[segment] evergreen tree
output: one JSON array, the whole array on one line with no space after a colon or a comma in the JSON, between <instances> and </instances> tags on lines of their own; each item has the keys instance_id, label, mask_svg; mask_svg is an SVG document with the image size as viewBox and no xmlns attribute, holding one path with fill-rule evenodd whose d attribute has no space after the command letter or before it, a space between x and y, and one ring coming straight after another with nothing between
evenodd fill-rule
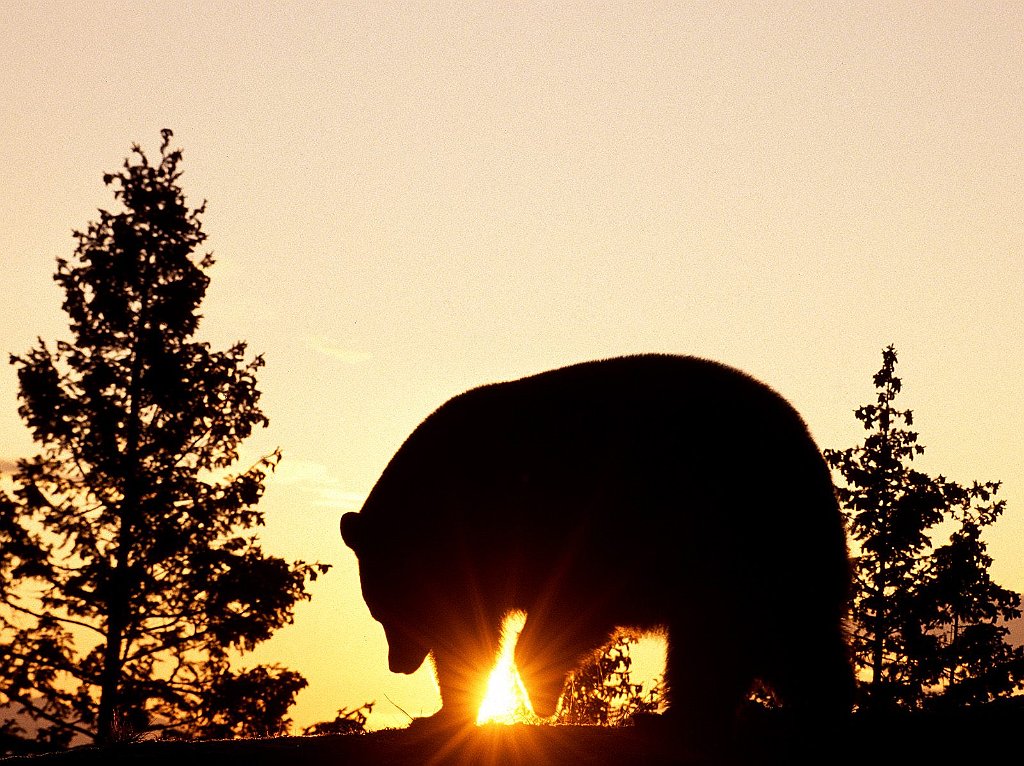
<instances>
[{"instance_id":1,"label":"evergreen tree","mask_svg":"<svg viewBox=\"0 0 1024 766\"><path fill-rule=\"evenodd\" d=\"M960 706L985 702L1012 694L1024 685L1024 648L1008 644L1006 621L1021 616L1021 596L992 582L988 569L993 561L981 536L983 527L991 524L1005 511L1005 501L994 499L1000 485L996 482L975 483L968 488L953 484L948 487L949 509L956 526L947 543L934 551L929 572L922 589L924 602L933 605L928 634L937 637L935 659L922 680L927 686L938 691L936 703L949 706Z\"/></svg>"},{"instance_id":2,"label":"evergreen tree","mask_svg":"<svg viewBox=\"0 0 1024 766\"><path fill-rule=\"evenodd\" d=\"M103 176L123 209L115 214L104 210L85 232L77 232L74 259L59 259L55 279L62 289L73 341L39 344L22 356L10 357L20 380L20 413L42 451L19 464L14 496L0 496L0 704L31 717L39 743L61 747L74 739L104 742L159 729L185 736L280 733L288 725L284 715L305 682L298 673L275 666L233 672L228 656L250 650L291 619L295 602L308 598L305 584L327 568L265 555L251 529L264 523L257 504L281 453L267 455L245 470L233 474L240 443L267 420L259 407L256 377L263 358L247 359L244 342L219 352L194 339L213 257L195 253L206 237L200 224L205 205L190 209L179 186L181 151L169 149L172 132L163 130L160 161L152 165L137 145L119 172ZM13 722L3 733L19 733Z\"/></svg>"},{"instance_id":3,"label":"evergreen tree","mask_svg":"<svg viewBox=\"0 0 1024 766\"><path fill-rule=\"evenodd\" d=\"M876 403L858 408L854 414L870 433L861 446L843 450L825 450L825 458L845 481L837 490L855 546L856 592L853 607L853 652L857 668L868 675L861 704L872 708L920 707L940 699L974 701L1007 693L1023 677L1015 668L1022 652L1004 643L1007 630L999 621L1019 616L1019 596L994 585L988 577L989 559L980 536L982 527L994 522L1003 510L1003 501L992 501L999 483L976 484L966 488L941 476L933 478L909 466L924 450L913 430L913 411L897 409L894 403L902 385L895 373L897 351L891 345L884 350L882 367L875 375ZM936 548L931 539L943 522L960 523L947 544Z\"/></svg>"}]
</instances>

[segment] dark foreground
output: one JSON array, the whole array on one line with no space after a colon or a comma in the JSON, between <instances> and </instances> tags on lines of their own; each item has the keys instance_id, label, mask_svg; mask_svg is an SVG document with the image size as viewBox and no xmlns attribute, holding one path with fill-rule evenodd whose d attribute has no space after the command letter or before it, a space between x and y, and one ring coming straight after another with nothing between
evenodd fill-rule
<instances>
[{"instance_id":1,"label":"dark foreground","mask_svg":"<svg viewBox=\"0 0 1024 766\"><path fill-rule=\"evenodd\" d=\"M861 766L980 763L991 757L1014 762L1024 754L1024 697L966 711L929 714L902 714L885 717L854 716L847 733L809 752L771 714L747 723L729 757L712 760L684 751L667 732L658 729L536 726L490 726L478 728L459 738L412 730L387 730L369 734L200 742L148 741L101 748L86 747L58 753L0 759L1 766L97 766L111 764L134 766L288 766L299 764L324 764L330 766L440 766L444 764L484 764L488 766L621 766L628 763L649 766L720 764L742 766L813 764Z\"/></svg>"}]
</instances>

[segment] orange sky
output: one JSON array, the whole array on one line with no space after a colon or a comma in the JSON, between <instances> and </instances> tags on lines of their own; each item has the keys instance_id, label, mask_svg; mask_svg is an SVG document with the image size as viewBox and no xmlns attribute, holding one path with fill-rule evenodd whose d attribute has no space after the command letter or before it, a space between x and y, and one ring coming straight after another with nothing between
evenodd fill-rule
<instances>
[{"instance_id":1,"label":"orange sky","mask_svg":"<svg viewBox=\"0 0 1024 766\"><path fill-rule=\"evenodd\" d=\"M267 548L281 555L335 564L295 621L257 654L301 670L312 682L293 713L300 725L331 717L337 708L376 698L375 725L402 722L383 694L414 714L437 706L429 675L406 679L388 674L381 633L359 600L354 560L336 534L339 513L356 507L404 436L441 401L469 387L590 358L644 351L702 354L741 367L774 386L801 410L822 447L846 447L862 438L851 410L868 400L883 346L897 344L905 395L927 448L921 467L961 481L1002 479L1010 511L989 536L997 582L1024 591L1024 479L1022 193L1024 178L1024 12L1018 3L242 3L0 2L0 189L4 190L0 226L0 351L19 353L64 331L54 259L73 253L72 233L113 202L101 181L137 141L156 154L160 128L171 127L185 154L183 184L193 200L209 199L205 227L217 258L201 335L220 348L241 337L268 358L261 384L271 427L248 442L251 456L281 446L286 457L265 498ZM0 369L0 466L34 449L16 414L16 378L11 367Z\"/></svg>"}]
</instances>

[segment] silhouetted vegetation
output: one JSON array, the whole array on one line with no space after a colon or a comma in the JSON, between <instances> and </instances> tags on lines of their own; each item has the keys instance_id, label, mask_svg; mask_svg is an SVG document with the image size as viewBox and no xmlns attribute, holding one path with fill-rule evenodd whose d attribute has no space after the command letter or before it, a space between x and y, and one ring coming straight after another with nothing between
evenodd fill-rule
<instances>
[{"instance_id":1,"label":"silhouetted vegetation","mask_svg":"<svg viewBox=\"0 0 1024 766\"><path fill-rule=\"evenodd\" d=\"M195 253L206 237L200 224L205 205L190 209L179 186L181 151L169 149L171 131L164 130L158 163L152 164L137 145L119 172L103 176L123 209L115 214L104 210L85 232L77 232L74 258L59 260L55 278L63 292L73 340L39 344L24 355L12 357L20 384L20 413L42 451L18 464L14 496L0 495L0 703L5 703L2 733L9 750L31 729L37 747L61 747L73 741L112 742L161 731L183 737L282 734L287 728L286 712L305 681L298 673L275 665L232 671L228 656L250 650L291 619L295 602L308 598L305 584L327 568L265 555L251 530L264 522L256 506L281 453L267 455L245 470L232 474L240 443L268 420L260 409L255 377L263 358L247 358L245 342L219 352L194 339L213 258Z\"/></svg>"},{"instance_id":2,"label":"silhouetted vegetation","mask_svg":"<svg viewBox=\"0 0 1024 766\"><path fill-rule=\"evenodd\" d=\"M895 374L897 352L891 345L884 350L882 368L875 374L876 402L856 409L855 415L869 433L862 445L846 450L825 450L826 459L846 482L837 491L845 511L855 552L856 594L853 606L853 652L857 668L867 676L861 688L861 707L879 709L969 705L1003 697L1024 686L1024 648L1009 645L1005 620L1021 616L1021 596L995 584L987 572L992 560L981 537L983 528L995 522L1005 509L1005 501L996 499L1000 482L959 484L942 476L932 477L911 467L912 460L924 451L912 427L913 413L894 406L902 382ZM950 534L945 544L933 545L932 537L940 531Z\"/></svg>"},{"instance_id":3,"label":"silhouetted vegetation","mask_svg":"<svg viewBox=\"0 0 1024 766\"><path fill-rule=\"evenodd\" d=\"M634 683L631 676L631 659L628 648L637 640L628 634L619 634L609 645L593 655L591 659L571 675L562 698L557 718L559 724L621 726L630 725L637 715L657 713L662 703L662 682L645 691L642 684Z\"/></svg>"},{"instance_id":4,"label":"silhouetted vegetation","mask_svg":"<svg viewBox=\"0 0 1024 766\"><path fill-rule=\"evenodd\" d=\"M344 734L366 734L366 724L376 702L368 702L356 708L343 708L339 710L334 720L314 724L303 729L303 735L310 736L318 736Z\"/></svg>"}]
</instances>

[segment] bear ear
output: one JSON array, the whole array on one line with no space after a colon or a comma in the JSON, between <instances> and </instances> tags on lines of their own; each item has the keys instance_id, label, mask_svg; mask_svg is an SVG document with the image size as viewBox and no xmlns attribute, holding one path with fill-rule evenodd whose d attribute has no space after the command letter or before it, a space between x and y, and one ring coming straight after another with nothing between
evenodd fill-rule
<instances>
[{"instance_id":1,"label":"bear ear","mask_svg":"<svg viewBox=\"0 0 1024 766\"><path fill-rule=\"evenodd\" d=\"M343 540L352 550L358 553L362 547L364 527L364 520L359 513L350 512L345 514L341 517L340 524L340 529Z\"/></svg>"}]
</instances>

